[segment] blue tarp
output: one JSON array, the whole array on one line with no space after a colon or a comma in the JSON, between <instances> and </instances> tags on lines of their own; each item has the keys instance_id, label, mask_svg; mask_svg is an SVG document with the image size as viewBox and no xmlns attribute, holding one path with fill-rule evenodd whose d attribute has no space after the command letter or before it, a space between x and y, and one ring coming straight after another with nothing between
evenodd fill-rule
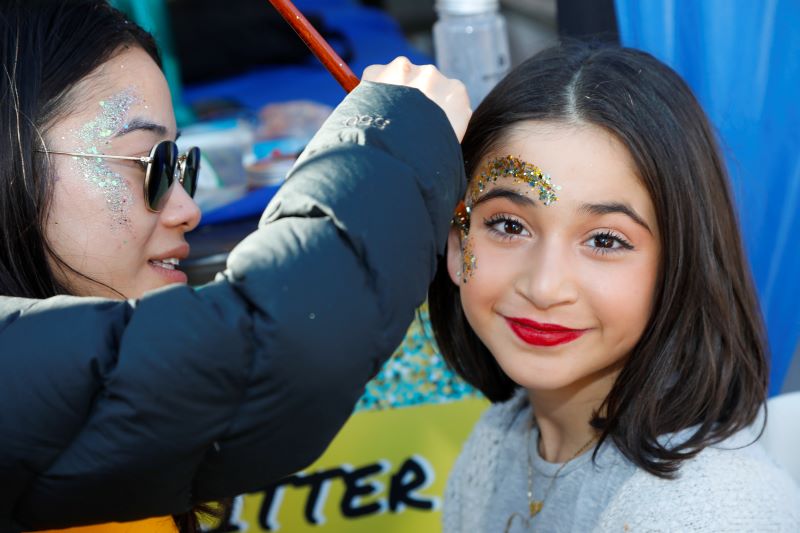
<instances>
[{"instance_id":1,"label":"blue tarp","mask_svg":"<svg viewBox=\"0 0 800 533\"><path fill-rule=\"evenodd\" d=\"M184 97L191 104L202 100L226 97L234 98L248 108L257 109L269 103L303 99L307 99L334 106L344 98L345 92L334 79L315 58L311 58L303 65L274 66L254 70L248 73L213 83L185 88ZM351 5L347 2L330 0L325 2L305 0L294 2L305 14L316 14L321 16L327 28L340 31L348 39L354 54L348 65L359 78L363 69L372 64L389 62L399 55L406 55L414 63L431 63L431 59L412 48L405 39L397 23L385 13L379 10ZM266 1L264 9L271 9ZM336 42L330 43L336 48Z\"/></svg>"},{"instance_id":2,"label":"blue tarp","mask_svg":"<svg viewBox=\"0 0 800 533\"><path fill-rule=\"evenodd\" d=\"M335 106L344 98L345 92L316 58L310 58L306 64L278 66L256 69L247 73L217 82L185 88L184 95L186 101L193 104L203 100L229 98L236 100L246 108L256 110L269 103L306 99ZM300 0L293 2L304 14L319 14L328 28L340 31L348 39L354 54L349 66L358 77L369 64L386 64L399 55L404 55L417 64L431 63L431 59L412 48L405 39L397 23L382 11L358 6L347 0ZM205 225L258 215L278 188L273 187L253 192L232 204L204 214L201 224ZM271 8L265 1L265 9Z\"/></svg>"},{"instance_id":3,"label":"blue tarp","mask_svg":"<svg viewBox=\"0 0 800 533\"><path fill-rule=\"evenodd\" d=\"M647 0L615 0L622 44L650 52L680 73L693 89L719 132L732 180L745 241L768 330L772 359L770 394L778 393L800 338L800 103L800 3L795 0Z\"/></svg>"}]
</instances>

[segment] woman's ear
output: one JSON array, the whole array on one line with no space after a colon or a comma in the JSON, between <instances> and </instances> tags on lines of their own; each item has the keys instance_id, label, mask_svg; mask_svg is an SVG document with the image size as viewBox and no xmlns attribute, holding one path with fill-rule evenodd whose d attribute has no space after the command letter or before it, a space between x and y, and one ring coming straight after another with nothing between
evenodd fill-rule
<instances>
[{"instance_id":1,"label":"woman's ear","mask_svg":"<svg viewBox=\"0 0 800 533\"><path fill-rule=\"evenodd\" d=\"M455 285L460 286L463 266L463 262L461 244L461 229L455 227L451 227L448 237L447 248L447 267L449 276Z\"/></svg>"}]
</instances>

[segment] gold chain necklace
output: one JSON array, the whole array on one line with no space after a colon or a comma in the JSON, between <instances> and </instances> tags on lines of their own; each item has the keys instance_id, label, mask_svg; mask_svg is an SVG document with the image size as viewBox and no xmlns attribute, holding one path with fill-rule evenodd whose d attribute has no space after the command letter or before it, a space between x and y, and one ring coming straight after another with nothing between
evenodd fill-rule
<instances>
[{"instance_id":1,"label":"gold chain necklace","mask_svg":"<svg viewBox=\"0 0 800 533\"><path fill-rule=\"evenodd\" d=\"M533 420L532 418L526 440L526 449L528 472L528 489L527 493L529 508L529 516L525 520L520 513L514 512L508 519L506 524L505 533L509 532L515 518L519 518L524 522L526 529L530 529L530 522L542 509L545 501L549 495L557 478L565 467L569 463L589 449L598 437L593 435L581 448L557 469L550 482L541 501L533 499L533 463L530 450L531 446L530 438L533 427Z\"/></svg>"}]
</instances>

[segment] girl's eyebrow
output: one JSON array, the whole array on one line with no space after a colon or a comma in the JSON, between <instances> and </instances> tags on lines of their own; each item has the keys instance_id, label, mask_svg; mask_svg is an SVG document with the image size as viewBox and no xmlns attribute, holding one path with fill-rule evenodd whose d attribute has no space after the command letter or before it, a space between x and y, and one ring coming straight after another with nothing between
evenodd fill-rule
<instances>
[{"instance_id":1,"label":"girl's eyebrow","mask_svg":"<svg viewBox=\"0 0 800 533\"><path fill-rule=\"evenodd\" d=\"M580 206L578 210L580 212L597 216L616 213L624 214L630 218L636 223L644 228L652 235L652 230L640 215L629 205L623 202L609 202L605 203L585 203ZM490 200L498 198L504 198L522 207L536 207L536 203L532 198L513 189L498 186L491 189L479 197L475 202L473 207Z\"/></svg>"},{"instance_id":2,"label":"girl's eyebrow","mask_svg":"<svg viewBox=\"0 0 800 533\"><path fill-rule=\"evenodd\" d=\"M485 201L498 198L504 198L521 207L536 207L536 202L531 198L515 190L499 186L492 188L487 192L479 197L474 203L474 207Z\"/></svg>"},{"instance_id":3,"label":"girl's eyebrow","mask_svg":"<svg viewBox=\"0 0 800 533\"><path fill-rule=\"evenodd\" d=\"M617 213L624 214L643 227L652 235L652 231L643 219L632 207L625 203L621 202L610 202L608 203L586 203L581 205L578 211L593 215L603 215Z\"/></svg>"}]
</instances>

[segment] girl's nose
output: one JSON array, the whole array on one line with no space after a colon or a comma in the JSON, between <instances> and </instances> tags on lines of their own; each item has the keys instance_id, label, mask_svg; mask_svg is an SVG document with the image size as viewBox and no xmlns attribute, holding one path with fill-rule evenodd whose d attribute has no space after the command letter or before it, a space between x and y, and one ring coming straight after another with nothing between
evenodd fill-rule
<instances>
[{"instance_id":1,"label":"girl's nose","mask_svg":"<svg viewBox=\"0 0 800 533\"><path fill-rule=\"evenodd\" d=\"M555 243L542 241L530 250L530 259L526 261L517 278L515 285L515 289L539 309L547 309L561 305L567 305L576 302L578 297L577 285L574 279L574 270L573 259L568 249Z\"/></svg>"}]
</instances>

